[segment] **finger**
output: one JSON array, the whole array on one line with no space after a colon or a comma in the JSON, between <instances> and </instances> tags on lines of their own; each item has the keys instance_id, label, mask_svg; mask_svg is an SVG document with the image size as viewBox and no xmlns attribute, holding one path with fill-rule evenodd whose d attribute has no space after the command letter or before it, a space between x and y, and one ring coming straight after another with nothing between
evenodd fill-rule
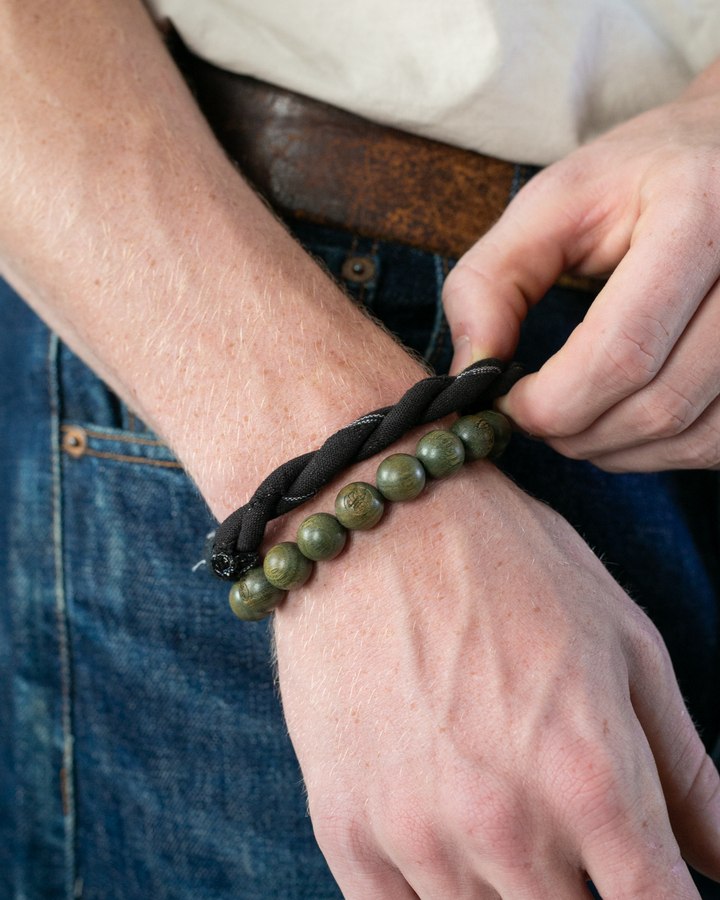
<instances>
[{"instance_id":1,"label":"finger","mask_svg":"<svg viewBox=\"0 0 720 900\"><path fill-rule=\"evenodd\" d=\"M567 857L567 848L559 838L560 832L549 816L542 824L539 833L536 828L533 843L519 841L502 864L498 864L497 854L476 859L477 868L482 869L503 900L575 900L594 900L587 882L587 874L578 868L578 857L571 860ZM526 814L529 819L535 818L528 807Z\"/></svg>"},{"instance_id":2,"label":"finger","mask_svg":"<svg viewBox=\"0 0 720 900\"><path fill-rule=\"evenodd\" d=\"M717 359L720 342L720 286L717 282L702 302L656 377L645 387L622 400L582 432L574 437L552 441L552 447L571 458L587 459L675 436L689 428L720 393L720 369Z\"/></svg>"},{"instance_id":3,"label":"finger","mask_svg":"<svg viewBox=\"0 0 720 900\"><path fill-rule=\"evenodd\" d=\"M688 869L678 852L673 865L669 865L654 854L649 855L642 868L624 852L622 847L616 847L616 856L622 863L607 874L594 873L593 866L587 866L600 897L615 900L701 900Z\"/></svg>"},{"instance_id":4,"label":"finger","mask_svg":"<svg viewBox=\"0 0 720 900\"><path fill-rule=\"evenodd\" d=\"M339 858L336 854L326 854L326 859L333 875L341 890L345 900L419 900L419 896L395 866L381 860L371 865L349 866L348 860Z\"/></svg>"},{"instance_id":5,"label":"finger","mask_svg":"<svg viewBox=\"0 0 720 900\"><path fill-rule=\"evenodd\" d=\"M423 900L444 900L449 897L457 900L515 900L515 894L502 894L483 880L473 877L459 878L456 874L449 871L441 875L430 873L417 867L411 867L410 870L403 869L403 873L414 891L414 895ZM553 900L560 900L556 896Z\"/></svg>"},{"instance_id":6,"label":"finger","mask_svg":"<svg viewBox=\"0 0 720 900\"><path fill-rule=\"evenodd\" d=\"M316 839L332 873L346 900L419 900L417 896L400 872L374 838L366 813L351 812L343 808L342 799L327 804L308 802Z\"/></svg>"},{"instance_id":7,"label":"finger","mask_svg":"<svg viewBox=\"0 0 720 900\"><path fill-rule=\"evenodd\" d=\"M394 877L390 875L382 878L366 873L356 873L350 874L344 872L339 876L330 865L332 872L342 892L344 900L422 900L419 896L407 883L400 873L396 872Z\"/></svg>"},{"instance_id":8,"label":"finger","mask_svg":"<svg viewBox=\"0 0 720 900\"><path fill-rule=\"evenodd\" d=\"M638 723L637 735L633 741L636 753L634 772L626 773L635 791L622 789L622 779L609 783L602 803L589 803L583 823L585 838L581 845L585 868L602 898L613 900L700 900L671 828L650 749Z\"/></svg>"},{"instance_id":9,"label":"finger","mask_svg":"<svg viewBox=\"0 0 720 900\"><path fill-rule=\"evenodd\" d=\"M653 630L642 640L636 641L628 651L632 702L637 716L653 753L673 830L684 858L696 869L711 878L720 881L720 777L700 738L683 701L666 648L659 634Z\"/></svg>"},{"instance_id":10,"label":"finger","mask_svg":"<svg viewBox=\"0 0 720 900\"><path fill-rule=\"evenodd\" d=\"M679 214L676 201L659 200L641 218L635 231L633 245L593 304L582 324L576 328L564 346L536 373L519 382L499 407L522 428L535 435L565 437L579 434L622 399L645 387L656 376L700 303L717 279L720 267L716 244L720 245L720 235L707 241L707 236L720 230L709 207L688 202Z\"/></svg>"},{"instance_id":11,"label":"finger","mask_svg":"<svg viewBox=\"0 0 720 900\"><path fill-rule=\"evenodd\" d=\"M383 808L382 821L376 821L376 835L379 844L388 858L421 900L438 900L450 896L457 900L501 900L500 894L479 874L483 866L473 867L467 852L467 835L463 829L446 831L438 827L438 820L444 818L430 813L430 807L417 808L405 801L399 809L391 798ZM450 819L456 827L460 817L455 810L456 816Z\"/></svg>"},{"instance_id":12,"label":"finger","mask_svg":"<svg viewBox=\"0 0 720 900\"><path fill-rule=\"evenodd\" d=\"M590 458L594 464L605 471L614 473L631 472L649 472L684 469L716 469L720 467L720 397L710 404L703 414L688 428L677 436L650 442L624 450L610 453Z\"/></svg>"},{"instance_id":13,"label":"finger","mask_svg":"<svg viewBox=\"0 0 720 900\"><path fill-rule=\"evenodd\" d=\"M510 900L593 900L593 896L583 875L576 873L551 871L547 873L539 874L533 872L533 877L528 877L527 871L524 878L512 877L501 878L497 883L499 895Z\"/></svg>"},{"instance_id":14,"label":"finger","mask_svg":"<svg viewBox=\"0 0 720 900\"><path fill-rule=\"evenodd\" d=\"M588 211L588 207L601 211L596 192L590 186L589 172L567 160L540 172L514 199L496 225L465 254L447 278L443 292L443 302L456 350L451 372L456 373L475 360L488 357L508 358L513 353L519 334L519 328L530 306L537 302L563 271L586 259L589 251L588 237L597 227L598 212L594 217ZM607 268L610 256L620 256L625 248L614 247L611 254L595 263L599 270Z\"/></svg>"}]
</instances>

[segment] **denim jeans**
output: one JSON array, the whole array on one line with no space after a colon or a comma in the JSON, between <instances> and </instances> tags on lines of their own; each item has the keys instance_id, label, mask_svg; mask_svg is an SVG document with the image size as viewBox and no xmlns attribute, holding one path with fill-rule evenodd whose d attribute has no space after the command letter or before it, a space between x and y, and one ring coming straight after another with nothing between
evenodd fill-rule
<instances>
[{"instance_id":1,"label":"denim jeans","mask_svg":"<svg viewBox=\"0 0 720 900\"><path fill-rule=\"evenodd\" d=\"M330 900L341 896L314 841L298 765L284 725L273 676L268 623L242 624L229 611L226 587L196 567L213 520L197 491L167 448L2 283L0 293L0 566L4 595L0 617L0 898L115 900ZM544 445L515 437L501 464L513 479L567 517L659 626L671 651L683 691L708 744L718 732L717 480L711 472L608 476L587 463L565 460ZM295 222L296 234L373 313L441 372L451 359L450 337L440 302L441 285L452 263L439 257ZM517 355L532 370L559 346L588 309L589 297L557 287L530 313Z\"/></svg>"}]
</instances>

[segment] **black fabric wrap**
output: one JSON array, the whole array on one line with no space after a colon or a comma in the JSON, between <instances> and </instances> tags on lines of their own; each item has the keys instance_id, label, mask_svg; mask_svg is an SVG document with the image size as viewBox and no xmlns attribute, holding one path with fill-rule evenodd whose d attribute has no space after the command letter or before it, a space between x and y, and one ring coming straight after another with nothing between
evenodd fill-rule
<instances>
[{"instance_id":1,"label":"black fabric wrap","mask_svg":"<svg viewBox=\"0 0 720 900\"><path fill-rule=\"evenodd\" d=\"M514 362L508 364L496 359L486 359L474 363L456 376L435 376L424 379L408 390L398 403L366 414L328 438L318 450L306 453L281 465L264 480L248 503L231 514L217 529L208 559L209 569L214 576L226 581L234 581L251 568L260 565L259 549L268 522L294 509L312 498L344 469L390 447L414 427L433 422L455 412L466 414L490 408L494 400L506 393L524 374L523 366Z\"/></svg>"}]
</instances>

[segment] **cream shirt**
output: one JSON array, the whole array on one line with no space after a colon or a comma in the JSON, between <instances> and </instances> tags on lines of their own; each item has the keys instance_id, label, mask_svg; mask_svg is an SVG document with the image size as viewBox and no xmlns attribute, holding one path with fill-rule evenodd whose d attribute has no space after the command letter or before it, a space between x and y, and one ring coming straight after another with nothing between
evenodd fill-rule
<instances>
[{"instance_id":1,"label":"cream shirt","mask_svg":"<svg viewBox=\"0 0 720 900\"><path fill-rule=\"evenodd\" d=\"M170 18L188 45L201 56L226 69L256 77L336 105L382 123L509 160L539 164L551 163L626 118L674 99L703 68L720 55L720 0L147 0L157 17Z\"/></svg>"}]
</instances>

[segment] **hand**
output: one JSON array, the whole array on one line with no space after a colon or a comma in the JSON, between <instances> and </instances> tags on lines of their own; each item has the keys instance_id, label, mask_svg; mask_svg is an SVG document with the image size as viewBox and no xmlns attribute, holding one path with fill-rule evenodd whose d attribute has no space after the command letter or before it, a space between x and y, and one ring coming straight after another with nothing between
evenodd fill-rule
<instances>
[{"instance_id":1,"label":"hand","mask_svg":"<svg viewBox=\"0 0 720 900\"><path fill-rule=\"evenodd\" d=\"M447 280L444 301L457 350L454 372L478 357L512 355L527 308L537 302L565 269L592 276L616 269L585 318L556 356L514 388L499 406L524 430L546 438L557 451L574 458L587 458L608 471L648 471L683 468L717 468L720 461L720 66L717 62L676 102L633 119L538 174L518 195L499 222L462 258Z\"/></svg>"},{"instance_id":2,"label":"hand","mask_svg":"<svg viewBox=\"0 0 720 900\"><path fill-rule=\"evenodd\" d=\"M335 562L320 564L306 588L291 592L275 616L280 687L290 732L304 773L315 833L347 900L438 900L447 896L463 900L573 900L590 895L584 881L591 876L605 900L675 900L699 897L680 854L712 877L720 878L720 781L686 713L662 639L571 528L551 510L523 495L487 464L477 464L410 503L392 505L386 524L357 536Z\"/></svg>"}]
</instances>

